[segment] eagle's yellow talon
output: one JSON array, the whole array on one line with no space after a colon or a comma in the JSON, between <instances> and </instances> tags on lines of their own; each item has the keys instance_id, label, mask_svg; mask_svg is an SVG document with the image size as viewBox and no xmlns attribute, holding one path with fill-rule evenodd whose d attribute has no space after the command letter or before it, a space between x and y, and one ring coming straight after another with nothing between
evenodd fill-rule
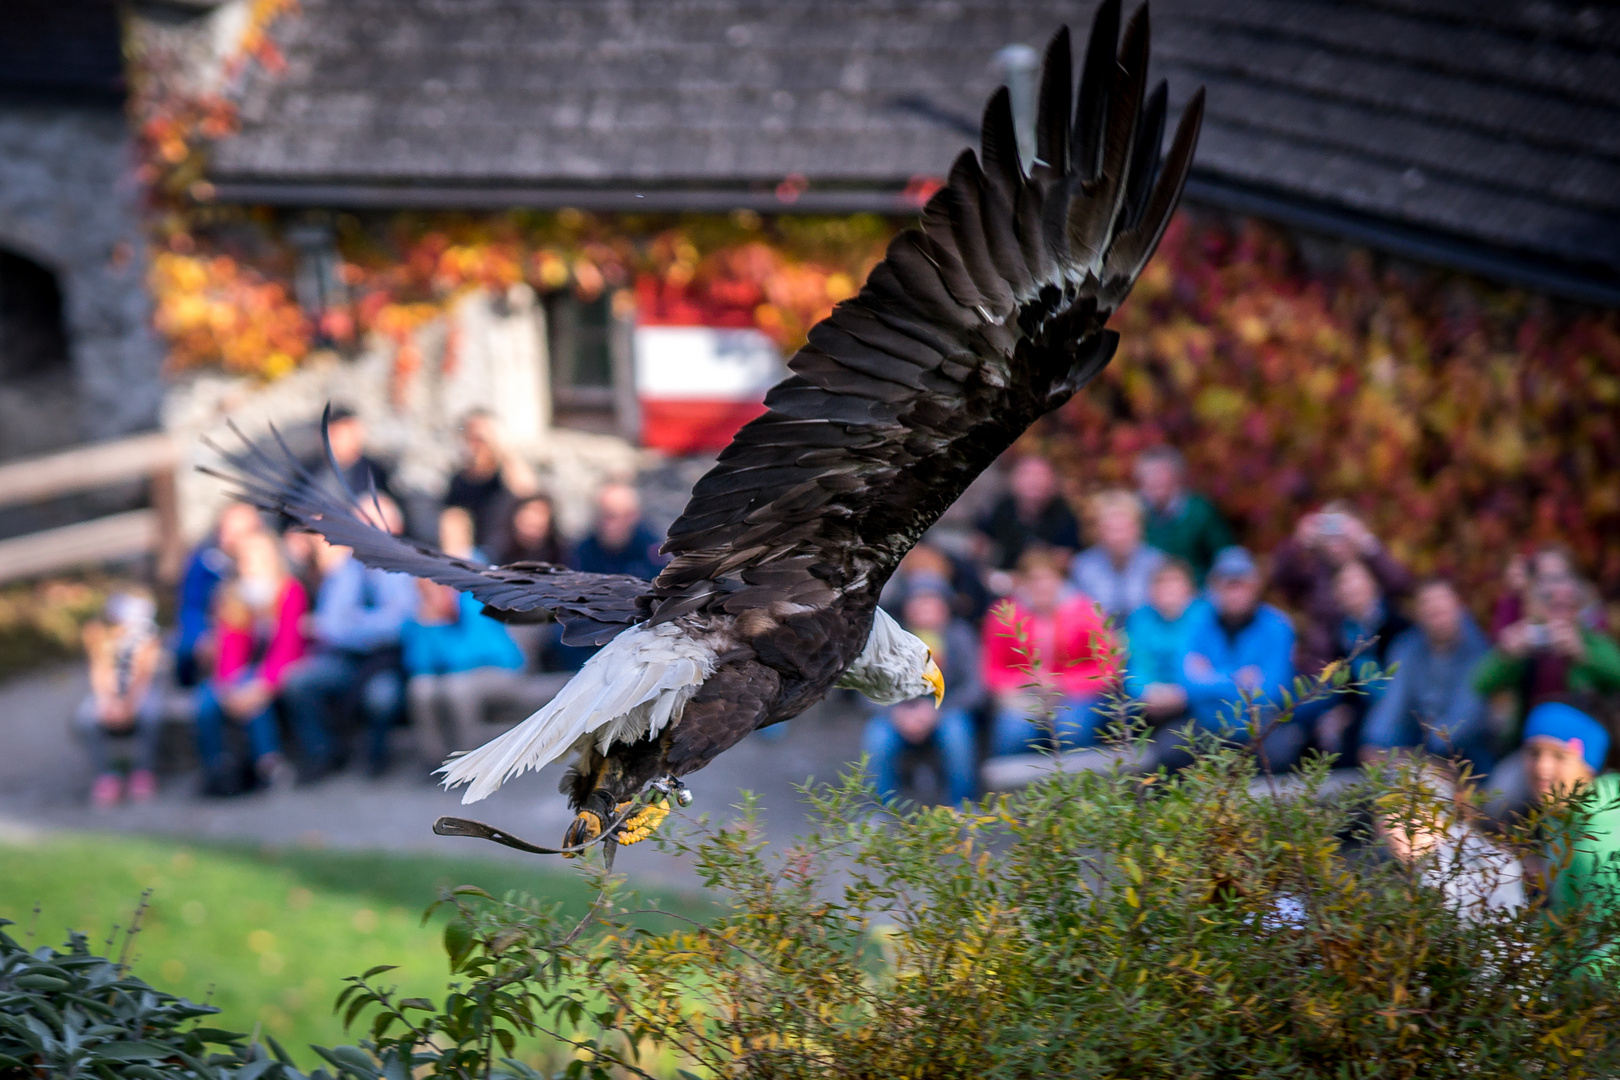
<instances>
[{"instance_id":1,"label":"eagle's yellow talon","mask_svg":"<svg viewBox=\"0 0 1620 1080\"><path fill-rule=\"evenodd\" d=\"M622 846L636 843L644 840L652 834L668 815L670 811L667 800L647 804L624 821L614 839ZM631 804L627 802L620 804L617 813L623 813Z\"/></svg>"},{"instance_id":2,"label":"eagle's yellow talon","mask_svg":"<svg viewBox=\"0 0 1620 1080\"><path fill-rule=\"evenodd\" d=\"M588 810L580 810L564 835L563 846L566 848L588 843L600 836L604 828L604 822L595 812ZM565 852L563 857L570 858L577 856L578 852Z\"/></svg>"}]
</instances>

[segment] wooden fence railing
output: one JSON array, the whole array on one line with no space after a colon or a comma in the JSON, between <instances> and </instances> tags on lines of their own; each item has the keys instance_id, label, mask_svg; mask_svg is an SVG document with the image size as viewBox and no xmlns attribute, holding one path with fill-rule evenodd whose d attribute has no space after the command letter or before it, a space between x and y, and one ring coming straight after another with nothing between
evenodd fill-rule
<instances>
[{"instance_id":1,"label":"wooden fence railing","mask_svg":"<svg viewBox=\"0 0 1620 1080\"><path fill-rule=\"evenodd\" d=\"M0 540L0 582L149 554L156 555L156 572L161 581L177 579L182 555L176 497L175 472L180 456L172 440L164 433L150 433L0 465L0 508L143 479L150 481L150 507Z\"/></svg>"}]
</instances>

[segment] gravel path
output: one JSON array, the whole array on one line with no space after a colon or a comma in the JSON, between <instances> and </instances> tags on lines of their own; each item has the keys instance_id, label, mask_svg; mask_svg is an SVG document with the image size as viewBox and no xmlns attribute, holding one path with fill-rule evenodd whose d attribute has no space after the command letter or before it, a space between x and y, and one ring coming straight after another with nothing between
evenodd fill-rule
<instances>
[{"instance_id":1,"label":"gravel path","mask_svg":"<svg viewBox=\"0 0 1620 1080\"><path fill-rule=\"evenodd\" d=\"M0 683L0 834L56 829L138 833L283 845L309 845L345 849L379 849L533 859L493 844L432 835L430 825L440 814L461 814L487 820L536 843L557 843L571 816L557 788L559 765L512 781L481 805L462 809L459 797L399 771L376 782L354 774L339 775L312 787L257 793L232 799L198 798L195 775L166 775L160 796L150 804L97 812L86 804L90 776L84 756L71 737L67 721L88 686L81 666L63 666ZM781 737L751 736L689 780L697 800L687 813L707 813L724 820L746 789L759 795L767 836L773 843L785 843L802 827L804 808L792 786L812 776L829 780L859 753L862 715L850 706L827 703L790 723ZM650 883L696 886L693 871L679 860L645 845L620 850L617 867Z\"/></svg>"}]
</instances>

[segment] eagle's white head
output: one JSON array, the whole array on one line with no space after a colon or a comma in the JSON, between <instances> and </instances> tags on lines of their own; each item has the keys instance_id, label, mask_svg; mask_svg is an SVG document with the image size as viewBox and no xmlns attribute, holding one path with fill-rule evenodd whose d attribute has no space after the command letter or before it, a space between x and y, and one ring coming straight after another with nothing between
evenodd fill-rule
<instances>
[{"instance_id":1,"label":"eagle's white head","mask_svg":"<svg viewBox=\"0 0 1620 1080\"><path fill-rule=\"evenodd\" d=\"M882 609L878 607L867 643L859 656L838 682L837 686L856 690L876 703L886 705L932 694L937 705L942 702L945 690L943 676L928 647L922 640L904 629Z\"/></svg>"}]
</instances>

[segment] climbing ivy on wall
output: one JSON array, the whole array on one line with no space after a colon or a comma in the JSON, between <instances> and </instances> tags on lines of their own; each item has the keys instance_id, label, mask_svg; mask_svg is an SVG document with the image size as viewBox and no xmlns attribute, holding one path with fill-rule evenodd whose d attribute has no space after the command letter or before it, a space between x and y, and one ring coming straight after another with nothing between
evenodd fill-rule
<instances>
[{"instance_id":1,"label":"climbing ivy on wall","mask_svg":"<svg viewBox=\"0 0 1620 1080\"><path fill-rule=\"evenodd\" d=\"M1131 459L1144 446L1166 441L1186 452L1195 481L1234 518L1247 542L1264 551L1287 536L1303 511L1332 497L1351 500L1396 553L1420 572L1453 575L1478 607L1488 602L1509 553L1531 543L1556 540L1572 545L1581 566L1611 598L1620 584L1620 313L1559 304L1518 291L1489 287L1454 274L1383 265L1364 251L1352 251L1332 270L1311 272L1288 234L1255 222L1197 221L1183 213L1173 224L1156 258L1113 324L1123 335L1119 355L1104 375L1066 408L1050 447L1080 484L1127 483Z\"/></svg>"},{"instance_id":2,"label":"climbing ivy on wall","mask_svg":"<svg viewBox=\"0 0 1620 1080\"><path fill-rule=\"evenodd\" d=\"M1165 441L1186 451L1195 477L1258 550L1275 546L1308 507L1338 496L1353 501L1399 556L1421 571L1452 574L1483 604L1510 550L1541 540L1564 540L1610 597L1620 588L1620 316L1482 284L1457 274L1386 265L1364 251L1349 251L1325 268L1307 266L1290 235L1261 224L1181 215L1114 324L1124 337L1116 363L1035 439L1064 464L1076 498L1095 486L1126 482L1137 450ZM172 372L217 367L269 379L285 375L322 348L355 349L375 334L393 343L396 380L408 380L421 365L414 332L470 290L527 284L541 293L567 289L649 317L759 327L790 352L834 303L853 294L901 222L872 216L599 216L575 211L332 217L341 289L313 316L293 298L297 258L273 212L213 205L204 170L207 142L234 131L235 112L226 94L197 94L165 82L163 56L132 58L135 112L154 243L150 280ZM266 30L292 0L257 0L232 65L282 63Z\"/></svg>"}]
</instances>

